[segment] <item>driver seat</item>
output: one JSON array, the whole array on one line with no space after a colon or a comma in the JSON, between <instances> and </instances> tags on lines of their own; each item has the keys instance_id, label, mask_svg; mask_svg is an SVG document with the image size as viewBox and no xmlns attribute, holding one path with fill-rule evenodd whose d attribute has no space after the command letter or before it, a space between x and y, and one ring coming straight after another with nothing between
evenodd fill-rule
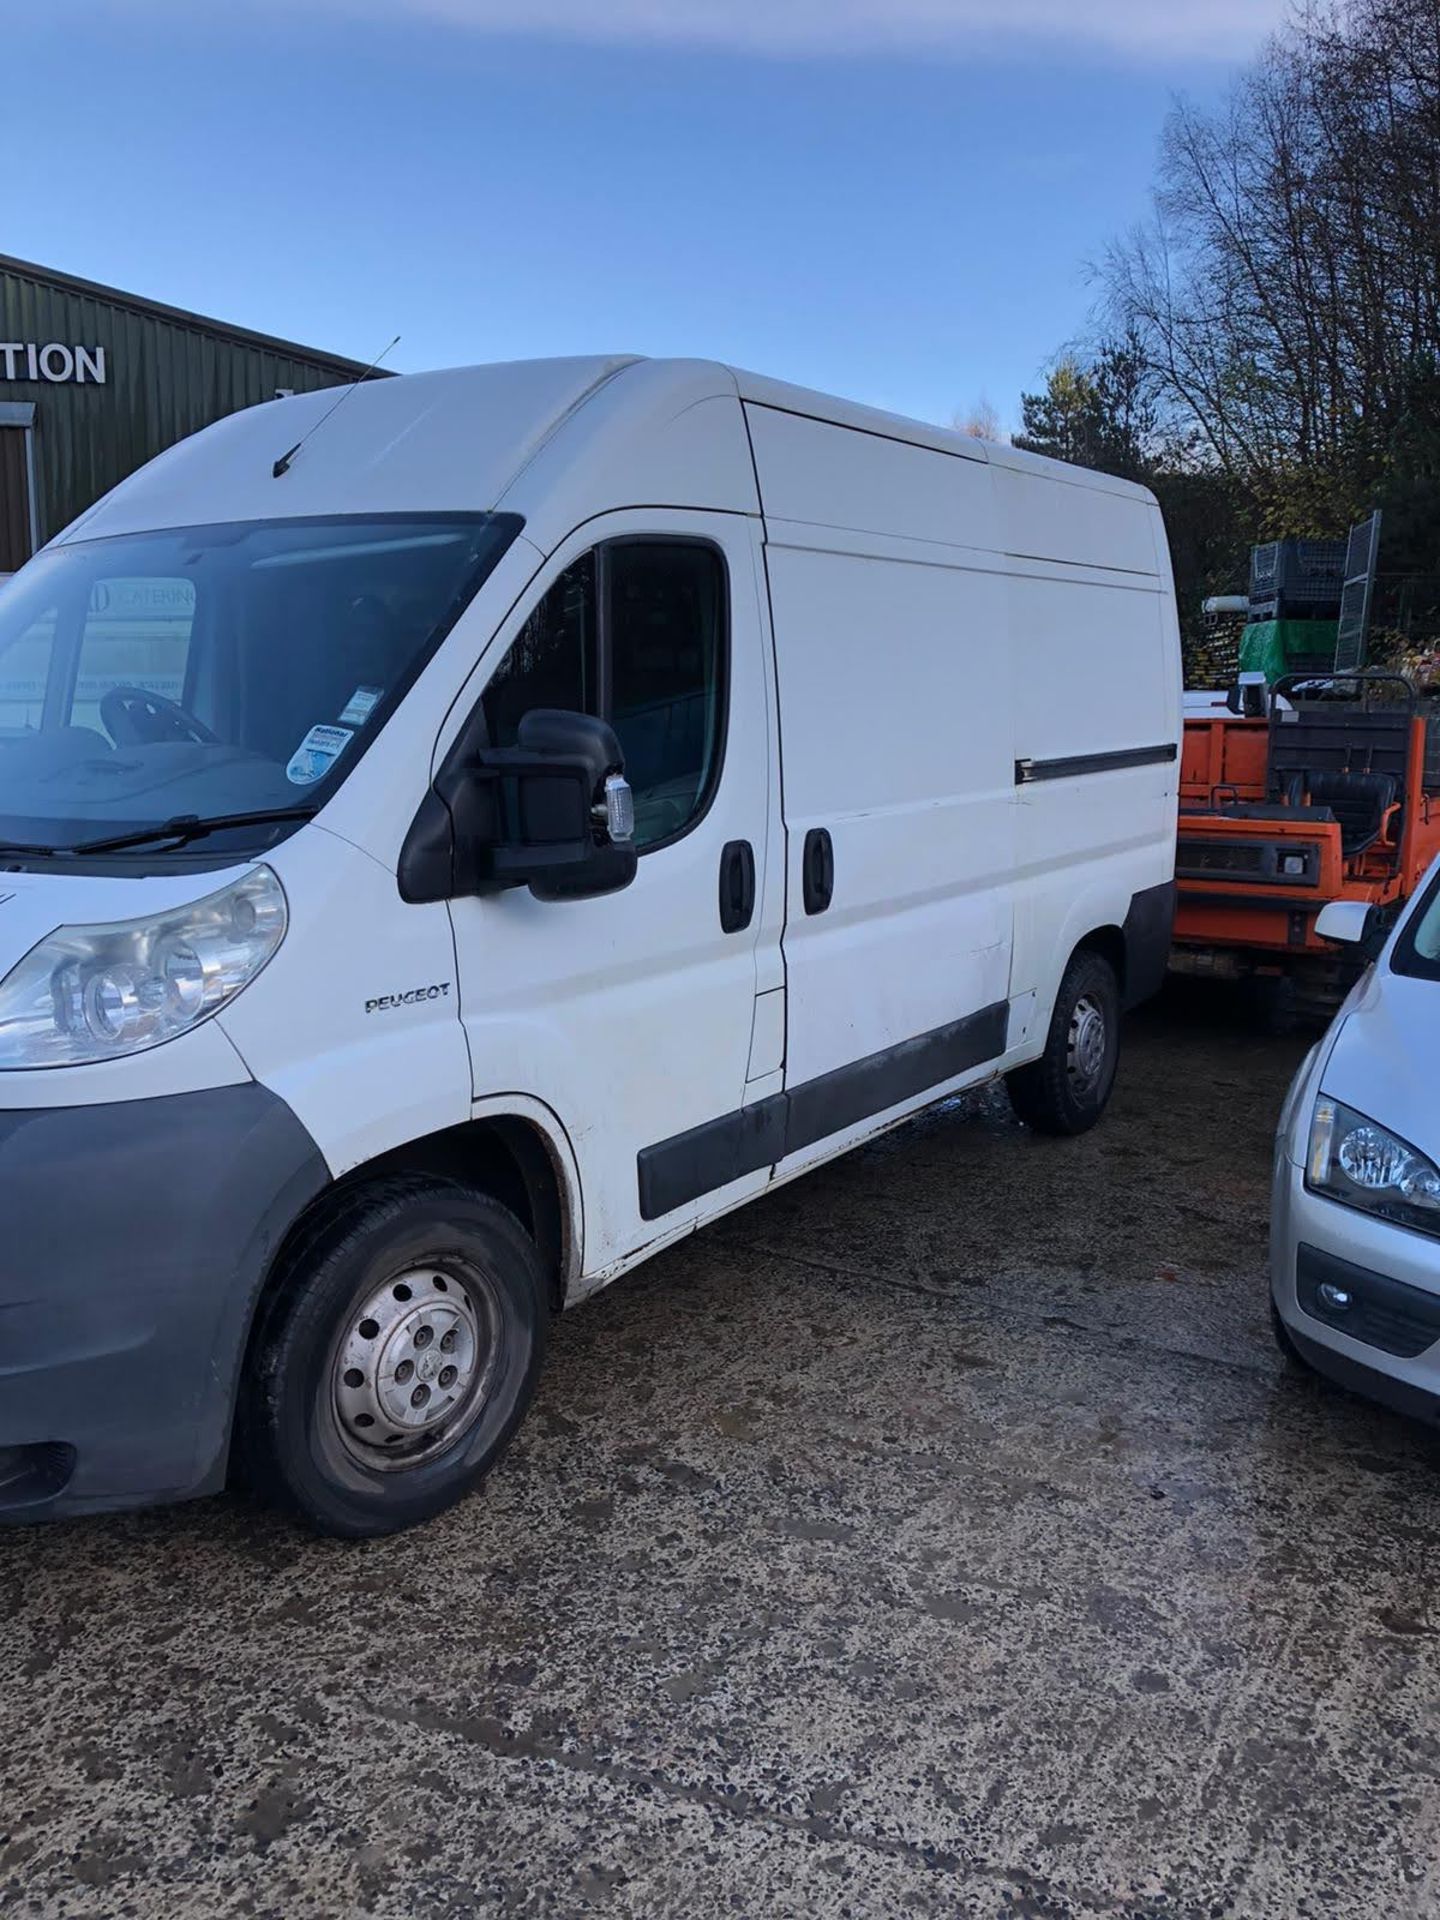
<instances>
[{"instance_id":1,"label":"driver seat","mask_svg":"<svg viewBox=\"0 0 1440 1920\"><path fill-rule=\"evenodd\" d=\"M1308 777L1307 785L1311 804L1329 808L1340 825L1342 852L1347 858L1364 852L1380 838L1387 816L1397 799L1397 784L1394 775L1374 772L1314 771Z\"/></svg>"}]
</instances>

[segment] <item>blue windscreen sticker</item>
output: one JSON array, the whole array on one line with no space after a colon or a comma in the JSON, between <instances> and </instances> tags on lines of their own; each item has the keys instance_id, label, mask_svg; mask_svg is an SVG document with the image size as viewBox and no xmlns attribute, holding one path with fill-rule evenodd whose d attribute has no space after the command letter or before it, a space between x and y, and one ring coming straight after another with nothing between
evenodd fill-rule
<instances>
[{"instance_id":1,"label":"blue windscreen sticker","mask_svg":"<svg viewBox=\"0 0 1440 1920\"><path fill-rule=\"evenodd\" d=\"M354 736L352 729L342 726L318 724L311 728L287 765L287 777L292 784L304 786L316 783L324 777Z\"/></svg>"}]
</instances>

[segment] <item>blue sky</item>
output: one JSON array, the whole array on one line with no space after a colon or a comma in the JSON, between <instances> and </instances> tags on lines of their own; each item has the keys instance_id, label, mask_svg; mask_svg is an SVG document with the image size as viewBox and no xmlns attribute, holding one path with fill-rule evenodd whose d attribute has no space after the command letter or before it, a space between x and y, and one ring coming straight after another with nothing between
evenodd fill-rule
<instances>
[{"instance_id":1,"label":"blue sky","mask_svg":"<svg viewBox=\"0 0 1440 1920\"><path fill-rule=\"evenodd\" d=\"M1145 212L1160 125L1174 92L1213 96L1281 12L1281 0L528 0L229 0L223 8L160 0L70 0L5 23L6 103L0 130L0 250L366 360L398 332L397 369L592 349L709 355L943 421L988 397L1008 427L1055 349L1084 330L1094 295L1084 263Z\"/></svg>"}]
</instances>

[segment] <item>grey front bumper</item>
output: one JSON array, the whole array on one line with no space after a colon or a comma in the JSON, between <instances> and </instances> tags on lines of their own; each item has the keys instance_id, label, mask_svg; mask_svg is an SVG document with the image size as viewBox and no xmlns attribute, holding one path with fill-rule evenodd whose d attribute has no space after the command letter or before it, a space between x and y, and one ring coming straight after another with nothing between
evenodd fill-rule
<instances>
[{"instance_id":1,"label":"grey front bumper","mask_svg":"<svg viewBox=\"0 0 1440 1920\"><path fill-rule=\"evenodd\" d=\"M1283 1127L1272 1189L1270 1265L1273 1303L1301 1356L1319 1372L1343 1386L1412 1417L1434 1423L1440 1419L1440 1340L1409 1354L1387 1350L1373 1338L1353 1338L1340 1325L1305 1310L1296 1284L1302 1246L1367 1276L1389 1279L1425 1295L1440 1296L1440 1243L1310 1192L1292 1153L1301 1135ZM1290 1117L1290 1128L1308 1127L1309 1101Z\"/></svg>"},{"instance_id":2,"label":"grey front bumper","mask_svg":"<svg viewBox=\"0 0 1440 1920\"><path fill-rule=\"evenodd\" d=\"M0 1112L0 1522L138 1505L212 1491L223 1483L238 1374L259 1289L286 1230L330 1176L312 1139L282 1100L254 1083L137 1102Z\"/></svg>"}]
</instances>

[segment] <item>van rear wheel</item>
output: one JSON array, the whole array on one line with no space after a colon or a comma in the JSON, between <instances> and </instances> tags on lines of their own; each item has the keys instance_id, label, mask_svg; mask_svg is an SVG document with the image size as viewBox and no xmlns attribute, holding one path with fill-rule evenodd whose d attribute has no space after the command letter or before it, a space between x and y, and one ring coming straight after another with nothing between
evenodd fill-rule
<instances>
[{"instance_id":1,"label":"van rear wheel","mask_svg":"<svg viewBox=\"0 0 1440 1920\"><path fill-rule=\"evenodd\" d=\"M1112 1091L1118 1058L1120 1014L1119 986L1113 967L1101 954L1083 950L1073 955L1060 984L1043 1055L1008 1075L1005 1081L1013 1110L1020 1119L1036 1131L1055 1136L1077 1135L1091 1128L1101 1117Z\"/></svg>"},{"instance_id":2,"label":"van rear wheel","mask_svg":"<svg viewBox=\"0 0 1440 1920\"><path fill-rule=\"evenodd\" d=\"M370 1537L395 1532L437 1515L470 1492L498 1457L531 1400L543 1357L548 1319L547 1287L536 1247L514 1216L487 1195L441 1180L396 1177L334 1205L294 1258L254 1357L241 1411L241 1441L248 1477L261 1494L298 1512L318 1531L338 1537Z\"/></svg>"}]
</instances>

